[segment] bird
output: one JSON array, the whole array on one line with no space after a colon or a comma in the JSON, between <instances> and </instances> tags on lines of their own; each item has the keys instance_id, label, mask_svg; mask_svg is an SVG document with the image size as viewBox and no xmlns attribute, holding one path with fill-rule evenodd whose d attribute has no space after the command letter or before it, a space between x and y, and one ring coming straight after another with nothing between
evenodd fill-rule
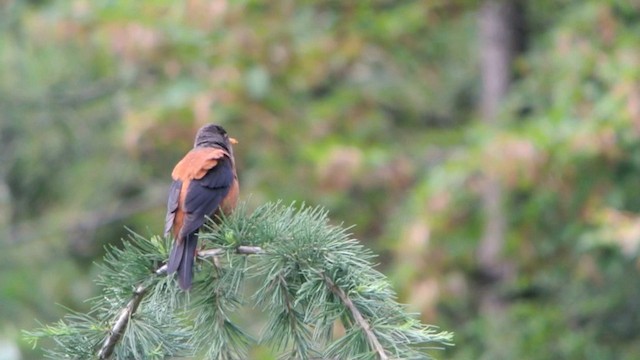
<instances>
[{"instance_id":1,"label":"bird","mask_svg":"<svg viewBox=\"0 0 640 360\"><path fill-rule=\"evenodd\" d=\"M166 236L172 236L173 242L167 263L167 275L177 273L178 285L186 292L192 287L193 270L199 231L208 216L215 220L222 213L227 215L235 209L239 193L239 186L232 146L238 142L229 136L222 126L211 124L207 124L199 129L195 137L194 146L175 166L171 174L173 181L170 187L168 198L164 232Z\"/></svg>"}]
</instances>

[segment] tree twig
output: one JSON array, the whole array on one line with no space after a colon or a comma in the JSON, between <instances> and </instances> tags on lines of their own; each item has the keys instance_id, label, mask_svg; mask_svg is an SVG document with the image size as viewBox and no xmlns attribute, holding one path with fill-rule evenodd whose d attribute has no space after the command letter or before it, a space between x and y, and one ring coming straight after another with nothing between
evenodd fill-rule
<instances>
[{"instance_id":1,"label":"tree twig","mask_svg":"<svg viewBox=\"0 0 640 360\"><path fill-rule=\"evenodd\" d=\"M379 360L388 360L389 358L374 332L373 331L369 323L363 316L352 301L347 295L344 290L336 285L330 277L323 273L322 276L325 283L329 288L343 303L350 311L356 324L364 331L369 344L378 355Z\"/></svg>"},{"instance_id":2,"label":"tree twig","mask_svg":"<svg viewBox=\"0 0 640 360\"><path fill-rule=\"evenodd\" d=\"M116 345L125 331L131 317L136 311L146 292L147 288L143 285L139 285L134 292L133 298L129 302L126 307L122 310L110 332L110 334L105 341L98 354L99 359L102 360L108 359L112 354Z\"/></svg>"},{"instance_id":3,"label":"tree twig","mask_svg":"<svg viewBox=\"0 0 640 360\"><path fill-rule=\"evenodd\" d=\"M141 284L135 290L131 299L121 311L98 353L99 360L106 360L110 358L115 348L125 331L131 317L135 314L149 287ZM235 249L237 254L247 255L264 253L262 248L253 246L239 246ZM217 248L215 249L205 249L198 251L198 257L203 258L215 257L221 255L226 250ZM166 274L167 265L164 264L153 272L157 275L161 275Z\"/></svg>"}]
</instances>

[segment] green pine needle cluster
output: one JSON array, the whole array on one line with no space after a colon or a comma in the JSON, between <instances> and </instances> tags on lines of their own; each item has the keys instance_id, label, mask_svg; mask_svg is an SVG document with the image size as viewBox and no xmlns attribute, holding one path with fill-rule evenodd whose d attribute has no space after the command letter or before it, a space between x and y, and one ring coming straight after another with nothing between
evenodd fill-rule
<instances>
[{"instance_id":1,"label":"green pine needle cluster","mask_svg":"<svg viewBox=\"0 0 640 360\"><path fill-rule=\"evenodd\" d=\"M190 357L206 359L247 359L251 348L258 344L269 346L286 359L430 359L428 351L451 344L452 334L421 323L396 302L394 293L384 275L374 270L372 263L373 254L349 236L348 229L329 224L326 211L319 208L285 206L271 202L250 213L242 207L218 224L203 229L200 236L203 249L217 249L216 256L200 258L197 264L193 289L187 293L180 291L172 276L168 277L161 270L170 248L170 240L155 236L148 239L133 233L121 249L109 248L98 281L103 294L91 300L92 310L87 314L71 313L57 323L25 334L35 345L40 338L52 338L56 344L45 350L48 357L54 359L95 359L112 357L118 359L162 359L172 357ZM261 309L268 318L259 335L253 336L241 326L240 315L248 309ZM126 325L118 338L113 336L114 326L127 308L132 311L125 313ZM108 341L114 342L113 355L107 356L101 352ZM242 252L244 246L258 251Z\"/></svg>"}]
</instances>

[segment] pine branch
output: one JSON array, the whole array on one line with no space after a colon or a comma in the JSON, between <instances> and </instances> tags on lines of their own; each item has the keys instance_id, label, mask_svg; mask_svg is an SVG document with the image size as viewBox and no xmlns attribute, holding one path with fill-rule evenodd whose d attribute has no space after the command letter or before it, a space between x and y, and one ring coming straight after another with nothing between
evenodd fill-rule
<instances>
[{"instance_id":1,"label":"pine branch","mask_svg":"<svg viewBox=\"0 0 640 360\"><path fill-rule=\"evenodd\" d=\"M452 335L420 323L395 301L395 295L384 275L374 270L372 262L374 255L349 235L346 228L328 225L327 213L323 209L266 204L250 214L241 208L215 226L203 229L199 236L205 250L199 251L193 289L186 294L177 287L173 276L167 276L165 263L171 245L168 239L157 237L145 238L134 233L122 249L112 248L108 251L97 282L103 294L91 300L92 308L88 315L73 313L55 325L24 334L35 344L41 338L52 338L58 346L46 349L47 358L97 359L124 358L164 359L168 357L194 357L204 359L247 359L249 346L259 344L270 345L287 359L430 359L428 350L450 345ZM247 277L258 285L249 298L269 316L260 339L256 340L242 329L235 316L247 303ZM346 331L344 336L334 339L333 330L335 322L341 322Z\"/></svg>"},{"instance_id":2,"label":"pine branch","mask_svg":"<svg viewBox=\"0 0 640 360\"><path fill-rule=\"evenodd\" d=\"M134 295L133 297L118 317L113 327L98 354L99 359L104 360L110 358L116 345L120 339L131 317L137 310L146 292L147 288L141 285L134 291Z\"/></svg>"},{"instance_id":3,"label":"pine branch","mask_svg":"<svg viewBox=\"0 0 640 360\"><path fill-rule=\"evenodd\" d=\"M135 290L132 298L127 305L121 312L117 319L103 345L98 353L98 358L101 360L109 359L113 353L115 347L119 341L131 317L137 310L143 298L147 291L147 286L139 285ZM226 250L218 248L214 249L198 250L198 257L202 259L221 255ZM245 255L262 253L262 249L258 247L244 246L240 246L236 249L236 253ZM153 272L157 275L165 274L168 266L165 264Z\"/></svg>"},{"instance_id":4,"label":"pine branch","mask_svg":"<svg viewBox=\"0 0 640 360\"><path fill-rule=\"evenodd\" d=\"M324 274L321 274L326 284L334 294L340 298L340 299L349 310L355 321L362 329L366 334L367 339L370 345L376 352L380 360L387 360L388 357L385 351L375 334L372 330L370 324L366 321L361 313L344 291L333 282L329 277Z\"/></svg>"},{"instance_id":5,"label":"pine branch","mask_svg":"<svg viewBox=\"0 0 640 360\"><path fill-rule=\"evenodd\" d=\"M197 254L199 258L203 259L218 256L226 252L224 249L216 248L214 249L207 249L199 250ZM236 249L236 253L245 255L258 254L262 253L263 251L260 247L250 246L238 246ZM165 263L154 272L158 275L165 274L167 270L167 266Z\"/></svg>"}]
</instances>

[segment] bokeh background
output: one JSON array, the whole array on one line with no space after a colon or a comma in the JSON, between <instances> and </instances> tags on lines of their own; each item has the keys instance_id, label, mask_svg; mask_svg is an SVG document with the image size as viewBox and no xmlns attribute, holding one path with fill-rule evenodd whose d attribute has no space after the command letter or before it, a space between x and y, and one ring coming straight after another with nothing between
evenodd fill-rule
<instances>
[{"instance_id":1,"label":"bokeh background","mask_svg":"<svg viewBox=\"0 0 640 360\"><path fill-rule=\"evenodd\" d=\"M444 359L637 359L640 345L640 0L401 1L115 0L0 0L0 360L39 359L42 355L23 341L19 331L57 320L69 310L87 310L84 300L95 295L96 266L107 244L120 244L128 227L144 235L160 234L171 167L190 148L196 128L208 122L220 123L241 142L235 149L244 199L252 206L279 199L326 206L334 222L354 225L353 234L379 255L379 269L389 276L401 299L426 322L456 333L456 346L436 355Z\"/></svg>"}]
</instances>

